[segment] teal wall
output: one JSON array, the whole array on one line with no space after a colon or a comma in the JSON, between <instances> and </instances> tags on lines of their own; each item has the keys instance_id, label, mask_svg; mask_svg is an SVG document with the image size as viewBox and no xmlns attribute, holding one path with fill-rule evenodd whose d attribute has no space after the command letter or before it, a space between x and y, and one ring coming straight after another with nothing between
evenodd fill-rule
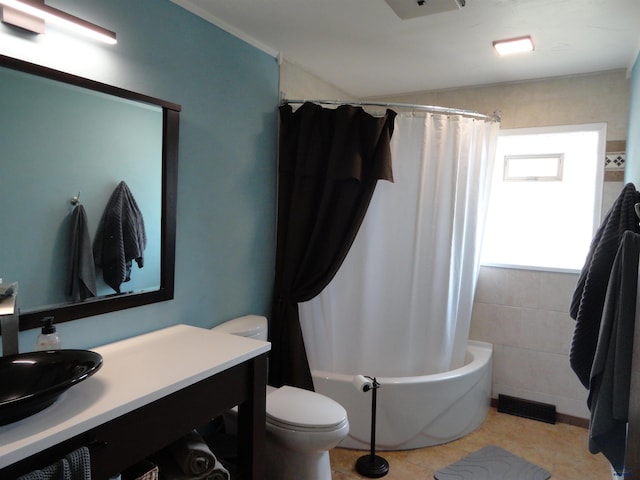
<instances>
[{"instance_id":1,"label":"teal wall","mask_svg":"<svg viewBox=\"0 0 640 480\"><path fill-rule=\"evenodd\" d=\"M275 246L275 203L278 79L278 65L274 58L234 37L167 0L55 0L47 3L117 32L118 44L114 46L98 44L52 27L43 35L30 35L0 23L0 53L118 86L182 105L180 132L175 300L65 323L59 326L64 348L88 348L178 323L209 327L232 317L249 313L267 314L270 306ZM37 330L21 332L20 351L32 350Z\"/></svg>"},{"instance_id":2,"label":"teal wall","mask_svg":"<svg viewBox=\"0 0 640 480\"><path fill-rule=\"evenodd\" d=\"M637 188L640 188L640 53L634 64L630 81L630 99L629 118L627 140L627 150L625 176L625 182L633 182Z\"/></svg>"}]
</instances>

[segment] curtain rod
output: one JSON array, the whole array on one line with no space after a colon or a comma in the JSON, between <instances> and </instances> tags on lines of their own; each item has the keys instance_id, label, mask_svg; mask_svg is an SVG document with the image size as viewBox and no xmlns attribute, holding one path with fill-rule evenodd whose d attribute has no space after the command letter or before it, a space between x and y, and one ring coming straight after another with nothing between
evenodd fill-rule
<instances>
[{"instance_id":1,"label":"curtain rod","mask_svg":"<svg viewBox=\"0 0 640 480\"><path fill-rule=\"evenodd\" d=\"M467 110L435 106L413 104L374 102L351 101L331 100L292 100L284 98L280 104L302 104L308 102L324 105L341 105L346 104L356 106L367 106L391 108L401 108L448 115L457 115L497 122L501 122L501 115L500 111L496 111L491 115L483 114Z\"/></svg>"}]
</instances>

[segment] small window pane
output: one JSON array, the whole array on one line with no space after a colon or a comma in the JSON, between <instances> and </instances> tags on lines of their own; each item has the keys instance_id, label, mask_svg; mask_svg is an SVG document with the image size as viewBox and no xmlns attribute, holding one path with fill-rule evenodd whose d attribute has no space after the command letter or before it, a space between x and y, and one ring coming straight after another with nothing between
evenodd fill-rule
<instances>
[{"instance_id":1,"label":"small window pane","mask_svg":"<svg viewBox=\"0 0 640 480\"><path fill-rule=\"evenodd\" d=\"M545 154L543 155L505 155L504 160L504 180L511 181L562 181L563 162L564 154Z\"/></svg>"}]
</instances>

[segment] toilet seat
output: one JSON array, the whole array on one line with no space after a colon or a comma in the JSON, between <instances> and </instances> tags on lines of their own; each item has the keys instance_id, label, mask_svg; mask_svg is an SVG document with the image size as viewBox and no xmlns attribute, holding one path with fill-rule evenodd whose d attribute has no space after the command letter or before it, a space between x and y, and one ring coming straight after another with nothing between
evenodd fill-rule
<instances>
[{"instance_id":1,"label":"toilet seat","mask_svg":"<svg viewBox=\"0 0 640 480\"><path fill-rule=\"evenodd\" d=\"M323 432L335 430L342 427L347 421L346 411L340 404L329 398L311 391L289 386L284 386L269 393L266 398L266 417L269 424L292 430L310 432Z\"/></svg>"}]
</instances>

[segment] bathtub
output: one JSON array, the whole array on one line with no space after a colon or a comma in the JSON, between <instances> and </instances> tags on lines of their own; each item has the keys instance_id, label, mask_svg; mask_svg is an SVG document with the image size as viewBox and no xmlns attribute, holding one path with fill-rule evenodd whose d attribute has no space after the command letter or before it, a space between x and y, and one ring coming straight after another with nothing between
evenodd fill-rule
<instances>
[{"instance_id":1,"label":"bathtub","mask_svg":"<svg viewBox=\"0 0 640 480\"><path fill-rule=\"evenodd\" d=\"M376 450L401 450L419 448L447 443L468 434L480 426L486 417L490 404L492 373L492 344L469 340L464 366L447 372L422 376L402 377L377 377L381 387L377 390ZM315 390L337 401L347 410L350 427L349 435L340 443L340 447L366 450L370 449L371 431L371 393L359 392L352 384L353 376L316 370L311 370ZM375 372L361 372L372 376Z\"/></svg>"}]
</instances>

